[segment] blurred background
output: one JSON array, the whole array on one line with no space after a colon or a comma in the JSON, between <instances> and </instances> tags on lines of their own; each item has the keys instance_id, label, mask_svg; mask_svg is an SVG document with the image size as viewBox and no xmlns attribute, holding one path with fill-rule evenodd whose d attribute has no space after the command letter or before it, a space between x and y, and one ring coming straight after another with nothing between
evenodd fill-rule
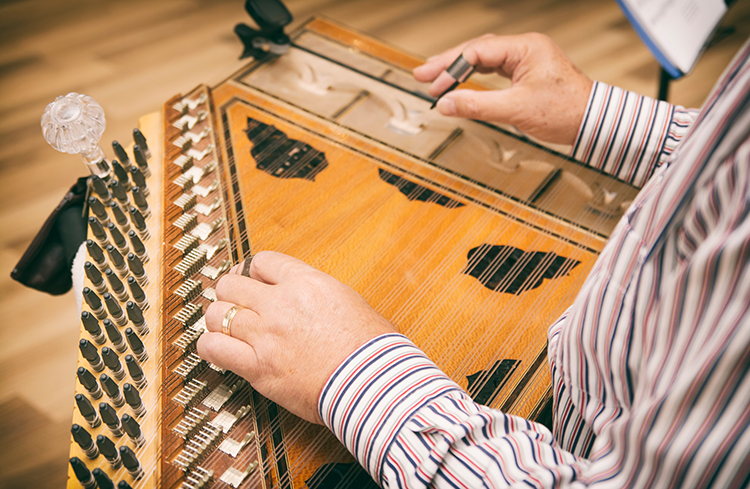
<instances>
[{"instance_id":1,"label":"blurred background","mask_svg":"<svg viewBox=\"0 0 750 489\"><path fill-rule=\"evenodd\" d=\"M111 140L128 141L140 115L156 111L173 95L187 92L200 83L216 84L244 64L238 60L242 48L232 29L237 22L251 23L241 0L26 0L0 2L0 312L0 487L61 487L66 483L79 329L77 305L71 292L58 298L23 288L8 277L34 235L77 177L87 174L79 157L57 153L43 140L39 121L45 106L58 96L72 91L90 95L103 106L108 123L101 144L111 158ZM650 96L657 95L659 68L613 0L289 0L285 3L296 18L292 28L313 15L325 16L425 58L483 33L510 34L535 31L550 35L590 77ZM750 32L750 2L738 2L730 11L714 45L705 54L692 75L671 85L669 101L691 107L700 106L715 81ZM504 81L490 80L496 86L504 87Z\"/></svg>"}]
</instances>

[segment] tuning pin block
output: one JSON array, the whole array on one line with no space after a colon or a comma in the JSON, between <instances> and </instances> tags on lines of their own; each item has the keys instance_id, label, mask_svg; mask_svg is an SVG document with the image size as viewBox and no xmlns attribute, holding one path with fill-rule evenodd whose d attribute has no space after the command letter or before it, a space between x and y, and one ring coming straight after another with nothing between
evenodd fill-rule
<instances>
[{"instance_id":1,"label":"tuning pin block","mask_svg":"<svg viewBox=\"0 0 750 489\"><path fill-rule=\"evenodd\" d=\"M99 456L99 451L97 447L94 443L90 434L78 424L73 424L71 430L74 440L81 448L89 459L94 459Z\"/></svg>"}]
</instances>

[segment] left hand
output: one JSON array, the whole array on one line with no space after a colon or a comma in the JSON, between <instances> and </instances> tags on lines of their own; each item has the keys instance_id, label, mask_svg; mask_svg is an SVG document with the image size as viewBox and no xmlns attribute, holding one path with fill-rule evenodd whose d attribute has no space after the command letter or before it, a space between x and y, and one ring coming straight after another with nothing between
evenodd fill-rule
<instances>
[{"instance_id":1,"label":"left hand","mask_svg":"<svg viewBox=\"0 0 750 489\"><path fill-rule=\"evenodd\" d=\"M216 287L217 300L206 311L207 332L202 335L197 344L198 354L204 359L218 366L232 371L248 380L258 392L295 414L311 422L322 424L317 407L319 395L331 374L357 348L376 336L397 331L395 327L371 308L363 298L348 286L300 261L280 253L266 251L256 254L250 265L250 278L231 272L221 278ZM231 322L231 337L221 333L222 319L233 305L243 306Z\"/></svg>"}]
</instances>

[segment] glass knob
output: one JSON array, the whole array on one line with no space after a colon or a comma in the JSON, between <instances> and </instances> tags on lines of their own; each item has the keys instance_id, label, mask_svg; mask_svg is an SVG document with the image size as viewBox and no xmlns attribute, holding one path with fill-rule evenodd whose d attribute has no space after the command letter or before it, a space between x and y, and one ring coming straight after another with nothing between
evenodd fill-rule
<instances>
[{"instance_id":1,"label":"glass knob","mask_svg":"<svg viewBox=\"0 0 750 489\"><path fill-rule=\"evenodd\" d=\"M97 102L88 96L72 92L64 96L59 96L47 106L42 116L41 123L42 130L45 140L56 150L71 154L80 154L92 174L106 179L110 172L110 166L100 146L99 141L106 126L106 122L103 110Z\"/></svg>"}]
</instances>

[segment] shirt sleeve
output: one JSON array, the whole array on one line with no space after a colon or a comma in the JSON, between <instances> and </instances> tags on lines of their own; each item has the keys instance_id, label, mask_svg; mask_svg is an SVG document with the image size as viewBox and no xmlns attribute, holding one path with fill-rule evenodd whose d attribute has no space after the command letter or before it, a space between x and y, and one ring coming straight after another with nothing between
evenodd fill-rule
<instances>
[{"instance_id":1,"label":"shirt sleeve","mask_svg":"<svg viewBox=\"0 0 750 489\"><path fill-rule=\"evenodd\" d=\"M671 155L689 129L700 110L679 107L600 82L595 82L590 93L587 109L573 147L572 157L587 165L603 171L640 188L644 185L658 166L668 161Z\"/></svg>"},{"instance_id":2,"label":"shirt sleeve","mask_svg":"<svg viewBox=\"0 0 750 489\"><path fill-rule=\"evenodd\" d=\"M581 464L588 463L556 447L552 434L544 426L476 404L469 396L403 335L390 334L375 338L349 357L334 373L321 394L319 408L322 419L382 487L491 487L532 481L535 487L552 487L575 480Z\"/></svg>"}]
</instances>

